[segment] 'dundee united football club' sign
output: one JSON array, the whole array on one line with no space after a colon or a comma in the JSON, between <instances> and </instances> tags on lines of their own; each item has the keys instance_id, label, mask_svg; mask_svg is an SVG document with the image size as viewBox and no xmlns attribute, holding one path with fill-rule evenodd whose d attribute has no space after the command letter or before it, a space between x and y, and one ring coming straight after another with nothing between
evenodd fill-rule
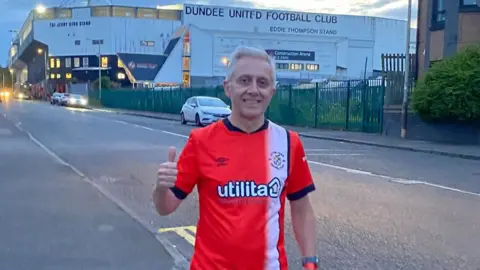
<instances>
[{"instance_id":1,"label":"'dundee united football club' sign","mask_svg":"<svg viewBox=\"0 0 480 270\"><path fill-rule=\"evenodd\" d=\"M265 23L271 24L266 29L272 33L284 33L318 35L329 35L333 36L337 35L337 30L333 26L339 23L339 16L326 14L317 14L298 12L259 10L238 8L216 7L189 5L185 5L184 10L184 16L188 18L199 17L219 19L229 19L249 21L257 25L262 25Z\"/></svg>"}]
</instances>

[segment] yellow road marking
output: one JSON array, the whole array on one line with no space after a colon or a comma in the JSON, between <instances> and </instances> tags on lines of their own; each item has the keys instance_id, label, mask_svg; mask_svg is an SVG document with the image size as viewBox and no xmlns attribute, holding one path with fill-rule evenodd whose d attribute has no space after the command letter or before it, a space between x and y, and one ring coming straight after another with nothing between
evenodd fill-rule
<instances>
[{"instance_id":1,"label":"yellow road marking","mask_svg":"<svg viewBox=\"0 0 480 270\"><path fill-rule=\"evenodd\" d=\"M162 233L171 231L176 233L178 235L183 238L192 245L195 245L195 237L191 235L191 234L187 232L190 231L194 233L196 233L196 227L194 226L180 226L182 227L163 228L158 229L158 233Z\"/></svg>"}]
</instances>

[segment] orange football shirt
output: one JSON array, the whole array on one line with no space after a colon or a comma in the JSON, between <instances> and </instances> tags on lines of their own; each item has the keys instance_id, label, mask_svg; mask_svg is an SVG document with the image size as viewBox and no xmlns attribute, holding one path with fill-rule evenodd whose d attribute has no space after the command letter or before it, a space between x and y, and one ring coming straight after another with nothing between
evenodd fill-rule
<instances>
[{"instance_id":1,"label":"orange football shirt","mask_svg":"<svg viewBox=\"0 0 480 270\"><path fill-rule=\"evenodd\" d=\"M197 185L199 197L199 218L193 257L190 270L287 270L288 266L284 243L284 231L285 199L298 200L315 190L315 188L301 141L297 133L285 129L267 120L261 128L255 132L248 134L233 126L227 118L206 127L193 130L178 160L178 176L172 191L180 199L185 199Z\"/></svg>"}]
</instances>

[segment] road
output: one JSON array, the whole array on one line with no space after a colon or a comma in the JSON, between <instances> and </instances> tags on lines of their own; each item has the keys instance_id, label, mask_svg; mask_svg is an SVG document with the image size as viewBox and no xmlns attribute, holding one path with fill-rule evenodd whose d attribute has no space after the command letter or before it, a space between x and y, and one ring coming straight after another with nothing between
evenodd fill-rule
<instances>
[{"instance_id":1,"label":"road","mask_svg":"<svg viewBox=\"0 0 480 270\"><path fill-rule=\"evenodd\" d=\"M79 269L100 270L160 269L171 270L174 266L174 261L161 244L154 238L152 234L99 192L70 169L35 144L26 133L21 131L13 122L6 119L2 113L0 120L0 269L31 270Z\"/></svg>"},{"instance_id":2,"label":"road","mask_svg":"<svg viewBox=\"0 0 480 270\"><path fill-rule=\"evenodd\" d=\"M319 255L324 269L480 269L480 213L480 162L420 153L304 138L303 142L318 191L311 196L317 221L317 235ZM9 120L28 133L52 154L70 165L111 196L112 200L128 209L129 213L172 243L180 253L189 258L193 250L195 226L198 216L197 193L192 193L175 213L166 217L156 215L151 202L151 193L158 164L166 159L168 147L174 146L181 150L192 126L183 126L176 122L116 114L107 112L56 107L47 104L26 101L13 103L3 108ZM291 269L299 269L299 252L294 239L288 214L286 220L286 243Z\"/></svg>"}]
</instances>

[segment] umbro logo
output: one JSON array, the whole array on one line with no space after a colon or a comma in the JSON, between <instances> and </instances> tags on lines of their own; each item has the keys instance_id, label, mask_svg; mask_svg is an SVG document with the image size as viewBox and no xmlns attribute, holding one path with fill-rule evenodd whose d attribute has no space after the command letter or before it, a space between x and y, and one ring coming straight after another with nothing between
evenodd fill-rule
<instances>
[{"instance_id":1,"label":"umbro logo","mask_svg":"<svg viewBox=\"0 0 480 270\"><path fill-rule=\"evenodd\" d=\"M217 166L217 167L229 165L228 164L229 159L224 157L219 157L215 159Z\"/></svg>"}]
</instances>

